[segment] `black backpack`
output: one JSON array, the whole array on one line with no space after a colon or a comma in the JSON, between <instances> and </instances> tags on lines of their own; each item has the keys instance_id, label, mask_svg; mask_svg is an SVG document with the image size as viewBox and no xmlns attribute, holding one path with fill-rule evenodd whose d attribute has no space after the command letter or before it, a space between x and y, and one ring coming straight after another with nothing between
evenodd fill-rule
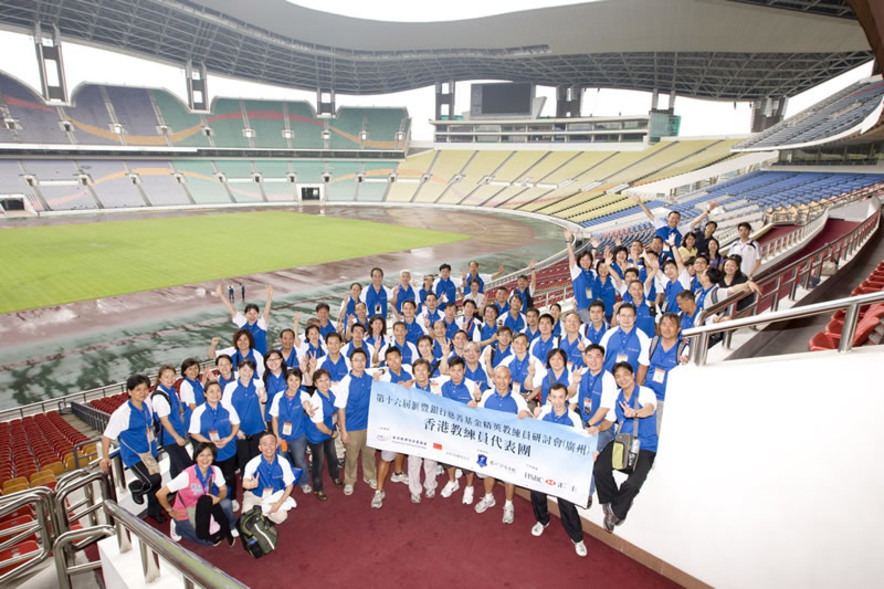
<instances>
[{"instance_id":1,"label":"black backpack","mask_svg":"<svg viewBox=\"0 0 884 589\"><path fill-rule=\"evenodd\" d=\"M165 429L160 420L155 414L153 417L153 431L159 447L165 446L164 439ZM151 401L155 395L159 395L164 398L171 409L171 400L168 394L166 393L158 387L150 394Z\"/></svg>"},{"instance_id":2,"label":"black backpack","mask_svg":"<svg viewBox=\"0 0 884 589\"><path fill-rule=\"evenodd\" d=\"M256 559L270 553L274 550L278 540L278 532L274 523L264 516L260 506L256 506L247 512L242 514L237 524L244 549Z\"/></svg>"}]
</instances>

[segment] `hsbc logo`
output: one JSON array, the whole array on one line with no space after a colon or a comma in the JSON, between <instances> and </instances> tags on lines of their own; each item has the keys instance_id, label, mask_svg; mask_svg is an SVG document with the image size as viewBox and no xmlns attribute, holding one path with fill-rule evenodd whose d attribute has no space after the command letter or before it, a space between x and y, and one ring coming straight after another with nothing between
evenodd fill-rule
<instances>
[{"instance_id":1,"label":"hsbc logo","mask_svg":"<svg viewBox=\"0 0 884 589\"><path fill-rule=\"evenodd\" d=\"M555 480L551 479L547 479L543 481L546 485L553 486L557 486L557 482Z\"/></svg>"}]
</instances>

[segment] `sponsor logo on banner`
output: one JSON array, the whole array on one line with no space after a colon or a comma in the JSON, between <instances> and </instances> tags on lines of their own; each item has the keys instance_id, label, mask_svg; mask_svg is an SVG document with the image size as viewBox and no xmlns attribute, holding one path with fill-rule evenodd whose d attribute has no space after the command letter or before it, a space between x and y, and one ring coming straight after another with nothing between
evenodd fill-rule
<instances>
[{"instance_id":1,"label":"sponsor logo on banner","mask_svg":"<svg viewBox=\"0 0 884 589\"><path fill-rule=\"evenodd\" d=\"M436 450L440 450L440 452L443 448L443 445L438 443L433 443L433 449Z\"/></svg>"},{"instance_id":2,"label":"sponsor logo on banner","mask_svg":"<svg viewBox=\"0 0 884 589\"><path fill-rule=\"evenodd\" d=\"M392 437L392 441L398 444L420 448L426 448L427 444L425 441L401 436L394 436ZM378 438L380 441L380 436Z\"/></svg>"},{"instance_id":3,"label":"sponsor logo on banner","mask_svg":"<svg viewBox=\"0 0 884 589\"><path fill-rule=\"evenodd\" d=\"M547 479L543 482L545 482L545 484L552 486L556 486L557 484L555 480L551 479Z\"/></svg>"},{"instance_id":4,"label":"sponsor logo on banner","mask_svg":"<svg viewBox=\"0 0 884 589\"><path fill-rule=\"evenodd\" d=\"M483 454L479 454L476 462L479 467L483 468L488 466L488 460L487 456Z\"/></svg>"}]
</instances>

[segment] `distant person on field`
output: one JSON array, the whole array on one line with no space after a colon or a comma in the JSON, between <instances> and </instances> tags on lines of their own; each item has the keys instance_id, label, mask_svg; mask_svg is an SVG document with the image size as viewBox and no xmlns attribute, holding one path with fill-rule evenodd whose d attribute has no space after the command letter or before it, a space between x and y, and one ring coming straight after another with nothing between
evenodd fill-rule
<instances>
[{"instance_id":1,"label":"distant person on field","mask_svg":"<svg viewBox=\"0 0 884 589\"><path fill-rule=\"evenodd\" d=\"M266 353L267 349L267 331L269 323L273 292L273 287L269 285L265 288L267 298L263 314L259 314L259 309L257 305L253 304L246 305L243 313L239 313L231 302L225 300L222 295L222 286L219 284L216 289L219 298L231 314L233 323L239 328L249 330L254 336L254 346L262 355Z\"/></svg>"}]
</instances>

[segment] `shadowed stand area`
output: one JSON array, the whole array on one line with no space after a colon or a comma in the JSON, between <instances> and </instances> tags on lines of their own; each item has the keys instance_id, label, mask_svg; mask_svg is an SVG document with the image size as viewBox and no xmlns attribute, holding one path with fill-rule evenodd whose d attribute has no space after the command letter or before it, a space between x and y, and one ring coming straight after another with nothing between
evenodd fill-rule
<instances>
[{"instance_id":1,"label":"shadowed stand area","mask_svg":"<svg viewBox=\"0 0 884 589\"><path fill-rule=\"evenodd\" d=\"M255 589L280 586L282 580L307 586L416 587L576 587L594 584L593 579L622 588L678 587L676 584L586 534L585 541L589 553L585 559L577 556L557 517L552 518L542 537L533 537L530 531L535 522L530 502L518 496L514 499L516 512L514 525L502 524L503 487L494 489L498 504L481 515L461 502L462 490L447 499L422 497L422 504L411 504L407 485L388 481L383 509L375 510L369 506L373 491L359 478L352 496L346 497L325 475L325 488L330 498L324 503L296 488L292 495L299 505L279 527L279 543L275 552L256 561L239 546L200 547L183 541L184 546ZM477 497L482 494L479 480L475 485ZM168 534L167 524L158 528Z\"/></svg>"}]
</instances>

